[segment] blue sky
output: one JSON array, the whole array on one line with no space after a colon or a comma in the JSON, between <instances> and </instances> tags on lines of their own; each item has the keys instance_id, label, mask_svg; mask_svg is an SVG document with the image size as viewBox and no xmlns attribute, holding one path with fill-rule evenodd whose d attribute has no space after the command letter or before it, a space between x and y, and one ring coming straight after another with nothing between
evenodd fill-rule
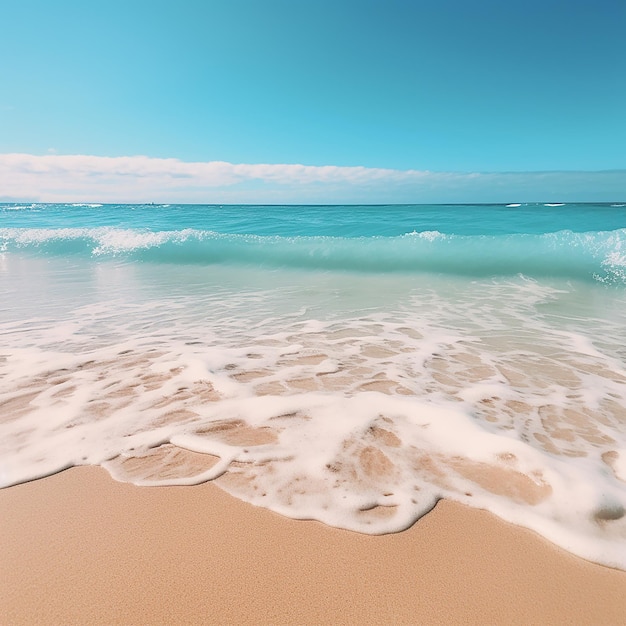
<instances>
[{"instance_id":1,"label":"blue sky","mask_svg":"<svg viewBox=\"0 0 626 626\"><path fill-rule=\"evenodd\" d=\"M452 201L452 194L441 173L456 173L457 193L471 201L494 201L511 176L495 180L493 173L553 172L509 188L506 200L551 200L572 193L572 171L626 170L626 3L622 0L496 0L333 0L239 0L117 1L26 0L4 4L0 82L0 154L105 157L148 157L159 172L171 158L189 165L208 163L332 166L344 172L347 180L317 181L315 189L296 179L259 178L259 168L247 178L215 180L193 183L154 189L154 200L254 201L255 192L262 201L365 201L370 196L362 188L380 181L375 201ZM622 199L626 196L626 172L584 177L586 184L567 200ZM64 171L67 200L90 194L89 185L64 162L47 161L54 171ZM0 180L0 199L21 198L19 189L7 184L17 161L5 158ZM119 199L135 200L147 189L121 186ZM37 188L34 199L62 199L61 186L53 191ZM425 177L381 175L380 170L437 174L426 181ZM21 176L27 163L39 163L23 181L26 186L43 162L21 158ZM364 167L373 177L355 184L354 167ZM118 172L114 176L105 168L99 178L132 175Z\"/></svg>"}]
</instances>

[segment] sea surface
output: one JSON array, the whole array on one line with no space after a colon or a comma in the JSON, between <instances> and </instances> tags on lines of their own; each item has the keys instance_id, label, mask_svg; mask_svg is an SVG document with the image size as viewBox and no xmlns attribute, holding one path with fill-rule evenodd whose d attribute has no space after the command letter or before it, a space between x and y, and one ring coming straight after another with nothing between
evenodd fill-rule
<instances>
[{"instance_id":1,"label":"sea surface","mask_svg":"<svg viewBox=\"0 0 626 626\"><path fill-rule=\"evenodd\" d=\"M7 487L78 465L102 465L117 479L141 485L194 484L211 480L234 496L294 518L313 518L337 527L375 534L400 531L410 526L444 497L489 510L504 519L529 528L575 555L626 570L626 206L622 204L515 204L503 205L293 206L0 204L0 486Z\"/></svg>"}]
</instances>

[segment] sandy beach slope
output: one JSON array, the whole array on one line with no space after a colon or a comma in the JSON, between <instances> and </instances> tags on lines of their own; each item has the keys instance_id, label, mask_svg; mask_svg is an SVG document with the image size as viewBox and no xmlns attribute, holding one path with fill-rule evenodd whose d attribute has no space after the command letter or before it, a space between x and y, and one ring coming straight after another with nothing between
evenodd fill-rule
<instances>
[{"instance_id":1,"label":"sandy beach slope","mask_svg":"<svg viewBox=\"0 0 626 626\"><path fill-rule=\"evenodd\" d=\"M522 624L617 624L626 622L626 573L598 566L564 553L530 532L504 523L490 514L444 501L405 533L375 537L329 528L315 522L292 521L234 499L214 486L141 488L115 482L99 468L76 468L45 479L0 491L0 624L425 624L431 623Z\"/></svg>"}]
</instances>

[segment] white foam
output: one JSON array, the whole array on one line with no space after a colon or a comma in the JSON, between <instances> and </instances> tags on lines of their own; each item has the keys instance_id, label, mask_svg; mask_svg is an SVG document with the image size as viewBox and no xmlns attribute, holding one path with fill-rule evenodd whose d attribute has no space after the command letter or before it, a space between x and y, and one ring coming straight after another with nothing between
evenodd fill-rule
<instances>
[{"instance_id":1,"label":"white foam","mask_svg":"<svg viewBox=\"0 0 626 626\"><path fill-rule=\"evenodd\" d=\"M113 254L121 252L143 249L159 245L168 240L171 235L167 232L157 232L129 230L124 230L108 228L102 228L90 233L96 240L98 244L93 250L93 255Z\"/></svg>"},{"instance_id":2,"label":"white foam","mask_svg":"<svg viewBox=\"0 0 626 626\"><path fill-rule=\"evenodd\" d=\"M405 234L404 237L416 237L430 241L436 241L434 240L445 238L445 234L442 233L436 230L428 231L417 231L413 231Z\"/></svg>"}]
</instances>

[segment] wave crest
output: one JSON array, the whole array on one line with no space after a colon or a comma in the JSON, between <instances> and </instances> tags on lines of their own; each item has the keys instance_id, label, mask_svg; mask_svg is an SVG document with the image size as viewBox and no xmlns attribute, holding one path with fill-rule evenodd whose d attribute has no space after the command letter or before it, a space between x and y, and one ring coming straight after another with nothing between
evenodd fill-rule
<instances>
[{"instance_id":1,"label":"wave crest","mask_svg":"<svg viewBox=\"0 0 626 626\"><path fill-rule=\"evenodd\" d=\"M101 227L97 228L32 229L0 228L0 251L59 256L82 256L94 258L127 258L131 260L179 264L228 264L369 272L428 272L483 276L504 275L552 276L595 280L606 283L626 285L626 229L611 231L582 233L569 231L542 234L482 235L469 236L444 234L437 231L412 232L398 237L367 237L351 238L316 236L312 237L292 237L228 234L194 229L163 231Z\"/></svg>"}]
</instances>

